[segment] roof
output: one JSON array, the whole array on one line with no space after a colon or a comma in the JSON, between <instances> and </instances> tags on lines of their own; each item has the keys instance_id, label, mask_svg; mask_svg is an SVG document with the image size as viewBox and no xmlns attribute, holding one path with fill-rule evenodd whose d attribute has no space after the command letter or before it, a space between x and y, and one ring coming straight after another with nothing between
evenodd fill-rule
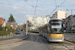
<instances>
[{"instance_id":1,"label":"roof","mask_svg":"<svg viewBox=\"0 0 75 50\"><path fill-rule=\"evenodd\" d=\"M70 15L66 18L75 17L75 15Z\"/></svg>"},{"instance_id":2,"label":"roof","mask_svg":"<svg viewBox=\"0 0 75 50\"><path fill-rule=\"evenodd\" d=\"M50 21L53 20L63 20L61 19L50 19Z\"/></svg>"},{"instance_id":3,"label":"roof","mask_svg":"<svg viewBox=\"0 0 75 50\"><path fill-rule=\"evenodd\" d=\"M4 19L2 18L0 18L0 24L4 23Z\"/></svg>"}]
</instances>

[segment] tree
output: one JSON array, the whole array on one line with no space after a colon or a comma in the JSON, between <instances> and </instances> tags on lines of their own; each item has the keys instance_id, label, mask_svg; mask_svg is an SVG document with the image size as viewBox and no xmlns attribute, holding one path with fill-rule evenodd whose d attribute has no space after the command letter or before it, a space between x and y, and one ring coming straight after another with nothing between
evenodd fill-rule
<instances>
[{"instance_id":1,"label":"tree","mask_svg":"<svg viewBox=\"0 0 75 50\"><path fill-rule=\"evenodd\" d=\"M11 13L8 21L9 22L15 22L15 20L12 14Z\"/></svg>"},{"instance_id":2,"label":"tree","mask_svg":"<svg viewBox=\"0 0 75 50\"><path fill-rule=\"evenodd\" d=\"M2 31L2 25L0 25L0 31Z\"/></svg>"},{"instance_id":3,"label":"tree","mask_svg":"<svg viewBox=\"0 0 75 50\"><path fill-rule=\"evenodd\" d=\"M26 24L23 25L23 30L27 31L26 30Z\"/></svg>"},{"instance_id":4,"label":"tree","mask_svg":"<svg viewBox=\"0 0 75 50\"><path fill-rule=\"evenodd\" d=\"M30 27L34 25L30 22L28 22L28 27Z\"/></svg>"}]
</instances>

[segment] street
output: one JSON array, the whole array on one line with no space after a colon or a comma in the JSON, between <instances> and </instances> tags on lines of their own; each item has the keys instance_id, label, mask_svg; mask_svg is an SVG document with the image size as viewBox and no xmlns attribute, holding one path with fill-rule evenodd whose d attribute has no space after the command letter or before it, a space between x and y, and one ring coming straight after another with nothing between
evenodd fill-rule
<instances>
[{"instance_id":1,"label":"street","mask_svg":"<svg viewBox=\"0 0 75 50\"><path fill-rule=\"evenodd\" d=\"M75 7L74 9L75 4L75 0L0 0L0 50L75 50Z\"/></svg>"},{"instance_id":2,"label":"street","mask_svg":"<svg viewBox=\"0 0 75 50\"><path fill-rule=\"evenodd\" d=\"M64 34L65 36L64 35L65 39L66 39L70 40L75 41L75 40L74 37L75 39L75 34L70 35L72 34Z\"/></svg>"},{"instance_id":3,"label":"street","mask_svg":"<svg viewBox=\"0 0 75 50\"><path fill-rule=\"evenodd\" d=\"M75 44L71 43L72 42L65 41L62 43L57 43L49 42L46 40L47 39L41 36L37 33L29 33L28 35L30 36L28 38L23 40L23 41L11 44L5 46L9 46L4 48L6 49L3 48L2 50L75 50Z\"/></svg>"}]
</instances>

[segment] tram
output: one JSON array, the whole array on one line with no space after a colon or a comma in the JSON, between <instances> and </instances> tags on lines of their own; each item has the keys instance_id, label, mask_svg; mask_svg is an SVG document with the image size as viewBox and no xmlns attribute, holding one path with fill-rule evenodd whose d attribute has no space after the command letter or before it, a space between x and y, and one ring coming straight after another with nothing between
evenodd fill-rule
<instances>
[{"instance_id":1,"label":"tram","mask_svg":"<svg viewBox=\"0 0 75 50\"><path fill-rule=\"evenodd\" d=\"M43 26L39 28L39 35L41 35L45 37L46 37L49 42L63 42L64 40L63 27L63 21L59 19L53 19L49 21L48 24L46 24Z\"/></svg>"}]
</instances>

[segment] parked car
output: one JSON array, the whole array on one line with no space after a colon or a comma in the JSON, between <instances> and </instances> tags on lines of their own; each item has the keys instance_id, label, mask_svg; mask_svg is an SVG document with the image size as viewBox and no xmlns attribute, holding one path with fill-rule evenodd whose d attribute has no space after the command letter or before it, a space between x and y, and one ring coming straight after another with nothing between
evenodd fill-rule
<instances>
[{"instance_id":1,"label":"parked car","mask_svg":"<svg viewBox=\"0 0 75 50\"><path fill-rule=\"evenodd\" d=\"M20 34L20 31L18 29L15 34Z\"/></svg>"},{"instance_id":2,"label":"parked car","mask_svg":"<svg viewBox=\"0 0 75 50\"><path fill-rule=\"evenodd\" d=\"M20 30L23 31L23 29Z\"/></svg>"}]
</instances>

